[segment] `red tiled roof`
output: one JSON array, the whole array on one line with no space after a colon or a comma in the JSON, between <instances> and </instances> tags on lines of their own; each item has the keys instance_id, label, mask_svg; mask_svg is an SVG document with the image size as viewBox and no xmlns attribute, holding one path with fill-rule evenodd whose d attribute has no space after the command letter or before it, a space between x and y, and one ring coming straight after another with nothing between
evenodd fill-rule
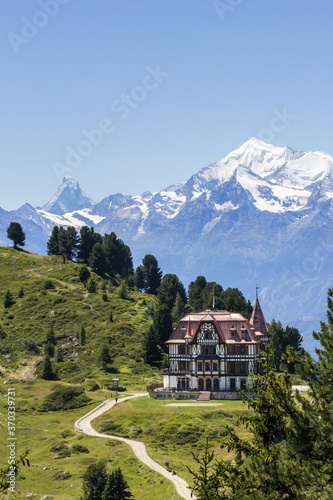
<instances>
[{"instance_id":1,"label":"red tiled roof","mask_svg":"<svg viewBox=\"0 0 333 500\"><path fill-rule=\"evenodd\" d=\"M258 298L256 298L256 300L254 308L251 317L250 321L253 326L254 326L255 332L257 332L260 334L265 335L269 335L269 334L265 320L260 304Z\"/></svg>"},{"instance_id":2,"label":"red tiled roof","mask_svg":"<svg viewBox=\"0 0 333 500\"><path fill-rule=\"evenodd\" d=\"M264 321L264 329L261 331L261 324L258 320L258 304L263 319L262 312L258 301L256 301L257 309L257 315L253 316L257 324L252 324L252 316L250 321L239 313L224 311L209 310L196 313L189 314L182 318L174 330L170 338L166 343L185 343L184 337L189 333L193 341L203 322L213 322L217 332L224 343L254 343L261 342L260 336L268 334L266 324Z\"/></svg>"}]
</instances>

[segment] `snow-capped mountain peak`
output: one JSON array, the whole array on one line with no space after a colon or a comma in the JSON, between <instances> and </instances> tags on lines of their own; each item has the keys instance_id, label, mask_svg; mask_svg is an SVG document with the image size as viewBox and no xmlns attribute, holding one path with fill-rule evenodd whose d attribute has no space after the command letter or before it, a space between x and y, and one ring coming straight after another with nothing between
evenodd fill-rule
<instances>
[{"instance_id":1,"label":"snow-capped mountain peak","mask_svg":"<svg viewBox=\"0 0 333 500\"><path fill-rule=\"evenodd\" d=\"M66 175L63 180L56 193L51 200L42 207L44 211L54 214L62 215L68 212L73 212L73 211L91 207L95 204L91 199L87 197L81 189L78 182L73 177Z\"/></svg>"}]
</instances>

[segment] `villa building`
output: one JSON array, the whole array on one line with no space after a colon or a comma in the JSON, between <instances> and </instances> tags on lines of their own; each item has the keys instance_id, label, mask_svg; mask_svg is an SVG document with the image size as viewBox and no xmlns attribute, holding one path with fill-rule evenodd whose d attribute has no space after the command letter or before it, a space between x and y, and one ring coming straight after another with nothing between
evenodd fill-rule
<instances>
[{"instance_id":1,"label":"villa building","mask_svg":"<svg viewBox=\"0 0 333 500\"><path fill-rule=\"evenodd\" d=\"M169 369L164 371L164 390L183 391L207 391L212 392L235 391L239 388L246 389L250 374L261 373L261 365L258 361L261 353L269 342L270 336L259 301L257 297L250 321L238 313L225 311L209 310L197 313L192 313L187 315L179 321L170 338L166 343L169 349Z\"/></svg>"}]
</instances>

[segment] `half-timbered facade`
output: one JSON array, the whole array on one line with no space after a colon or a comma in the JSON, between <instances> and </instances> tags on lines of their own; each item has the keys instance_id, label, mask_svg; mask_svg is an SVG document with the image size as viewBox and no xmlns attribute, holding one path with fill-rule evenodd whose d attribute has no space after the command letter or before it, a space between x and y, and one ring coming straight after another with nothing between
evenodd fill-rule
<instances>
[{"instance_id":1,"label":"half-timbered facade","mask_svg":"<svg viewBox=\"0 0 333 500\"><path fill-rule=\"evenodd\" d=\"M268 342L270 335L257 297L250 321L240 314L226 311L209 310L190 314L181 319L167 342L169 349L169 369L164 372L164 388L178 390L195 389L201 391L235 391L239 388L246 389L250 373L260 373L261 365L258 361L260 357L260 353Z\"/></svg>"}]
</instances>

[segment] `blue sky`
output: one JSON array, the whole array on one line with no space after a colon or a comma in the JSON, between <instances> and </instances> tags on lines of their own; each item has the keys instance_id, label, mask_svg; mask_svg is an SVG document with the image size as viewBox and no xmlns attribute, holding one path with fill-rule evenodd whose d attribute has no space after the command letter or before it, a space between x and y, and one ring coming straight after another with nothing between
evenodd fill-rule
<instances>
[{"instance_id":1,"label":"blue sky","mask_svg":"<svg viewBox=\"0 0 333 500\"><path fill-rule=\"evenodd\" d=\"M64 173L76 178L87 195L97 201L113 193L140 194L146 190L156 191L174 183L184 181L201 168L221 158L251 137L256 136L279 146L289 145L297 150L320 150L333 154L332 54L333 36L331 25L333 6L331 0L227 0L213 1L99 0L95 2L88 0L2 0L0 7L1 117L0 143L1 159L0 207L9 210L28 202L34 206L46 203L55 192ZM284 118L278 123L274 118L280 113Z\"/></svg>"}]
</instances>

